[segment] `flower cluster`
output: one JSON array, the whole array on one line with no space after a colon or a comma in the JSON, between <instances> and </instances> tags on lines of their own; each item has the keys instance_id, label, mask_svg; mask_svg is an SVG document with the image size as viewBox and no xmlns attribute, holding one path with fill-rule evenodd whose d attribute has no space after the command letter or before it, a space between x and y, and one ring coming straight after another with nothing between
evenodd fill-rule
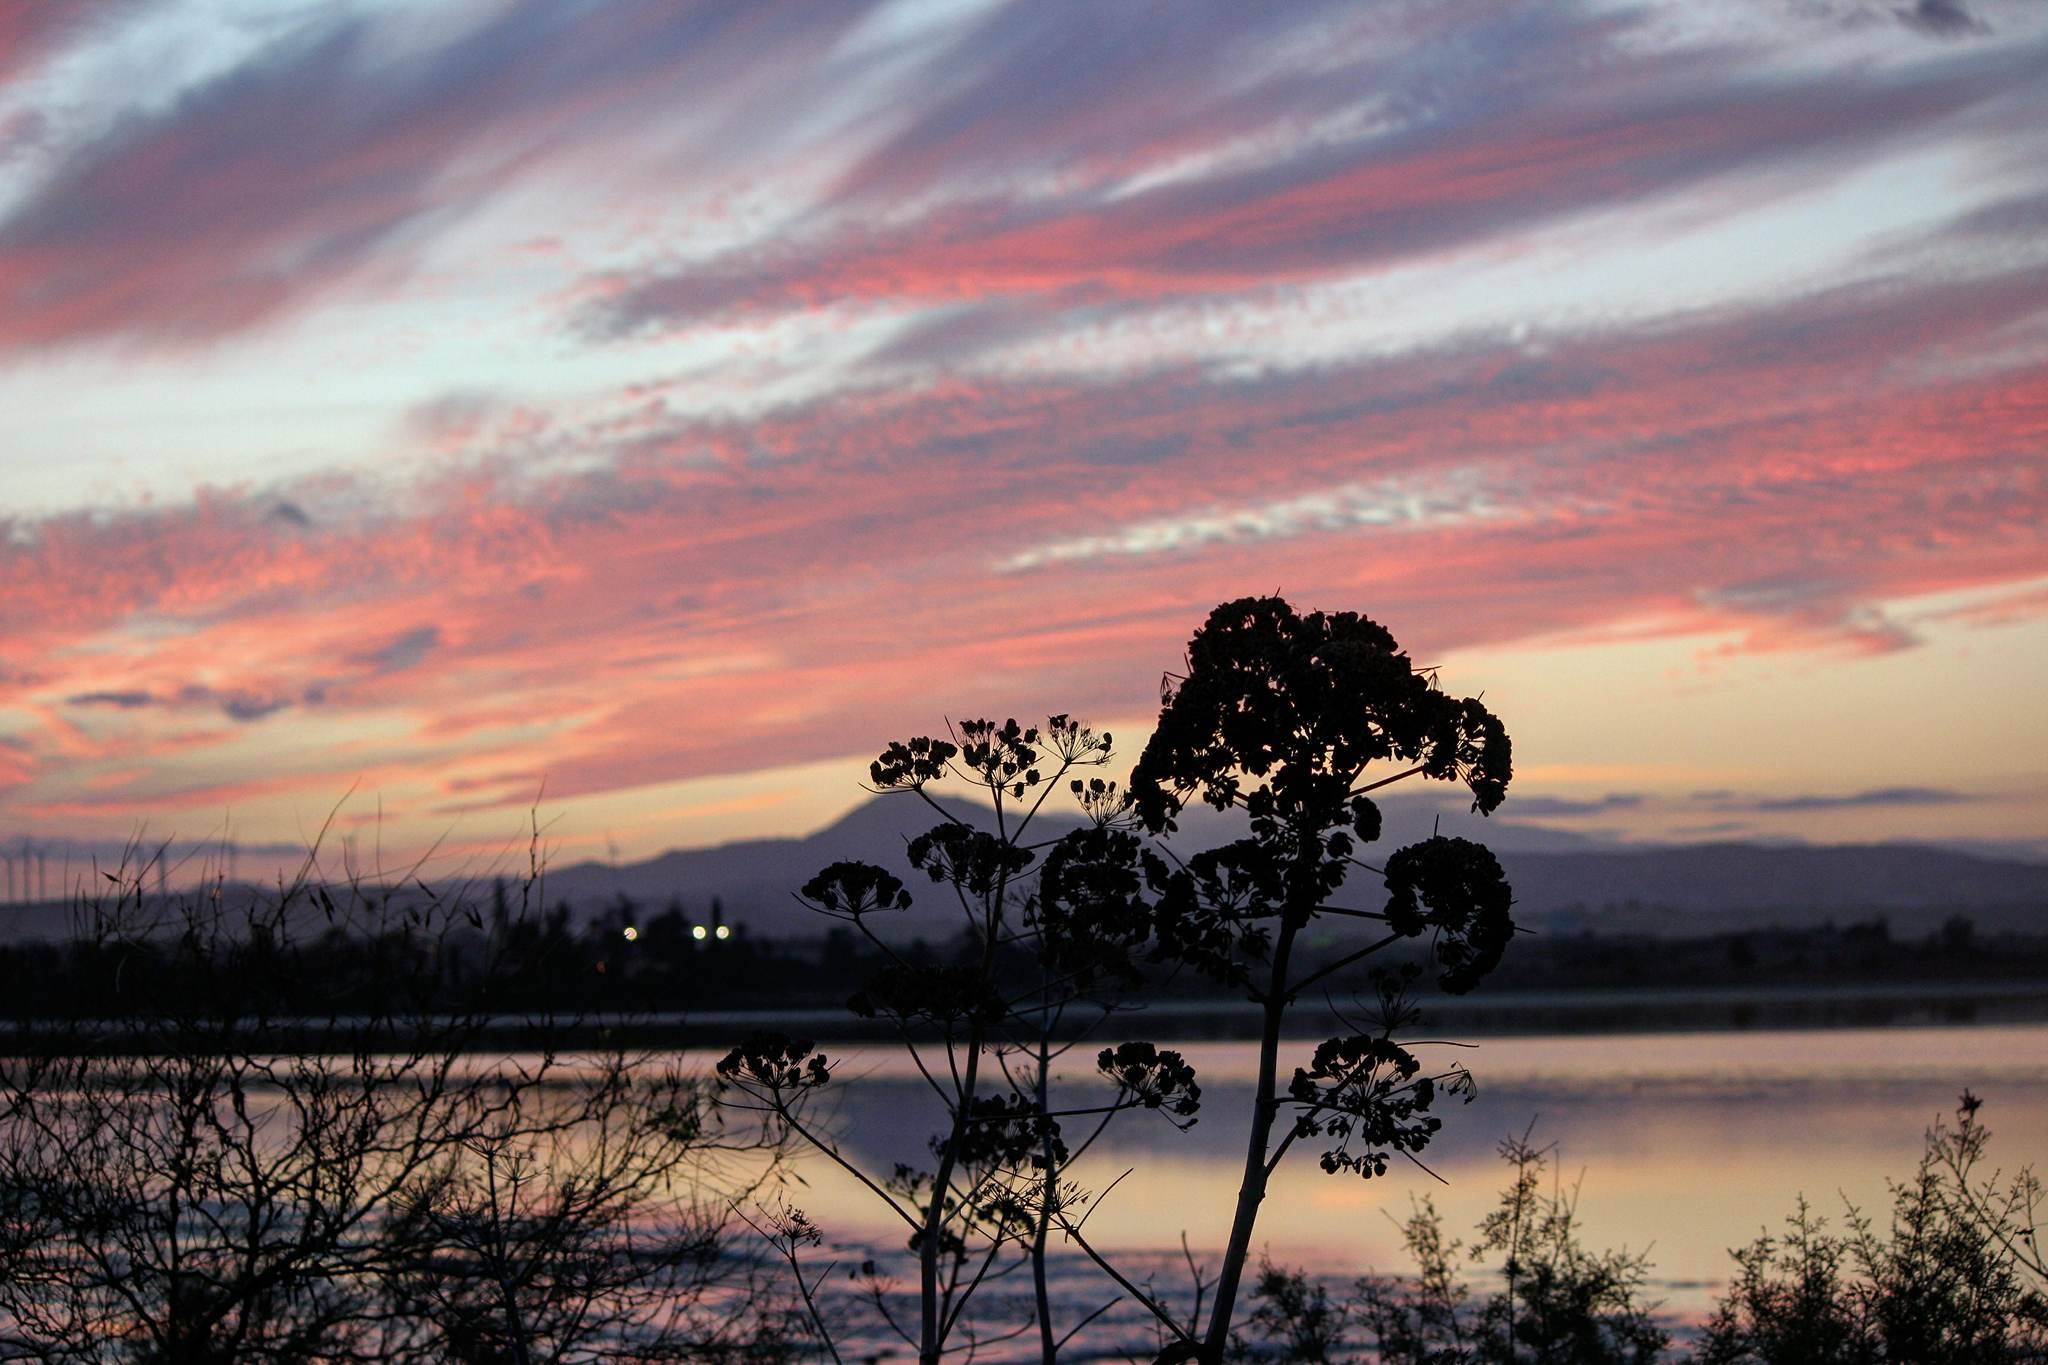
<instances>
[{"instance_id":1,"label":"flower cluster","mask_svg":"<svg viewBox=\"0 0 2048 1365\"><path fill-rule=\"evenodd\" d=\"M1430 928L1435 931L1434 953L1441 966L1438 981L1443 989L1456 995L1470 991L1498 962L1515 929L1511 916L1512 893L1497 858L1482 845L1460 838L1437 836L1396 852L1386 863L1385 876L1389 897L1384 915L1391 930L1413 937Z\"/></svg>"},{"instance_id":2,"label":"flower cluster","mask_svg":"<svg viewBox=\"0 0 2048 1365\"><path fill-rule=\"evenodd\" d=\"M759 1031L732 1049L716 1066L717 1074L726 1081L749 1082L774 1091L814 1089L830 1081L830 1065L825 1056L814 1052L813 1042L770 1031Z\"/></svg>"},{"instance_id":3,"label":"flower cluster","mask_svg":"<svg viewBox=\"0 0 2048 1365\"><path fill-rule=\"evenodd\" d=\"M1160 1049L1150 1042L1127 1042L1117 1047L1104 1049L1097 1055L1097 1069L1140 1107L1158 1110L1192 1120L1200 1107L1201 1092L1194 1069L1177 1050Z\"/></svg>"},{"instance_id":4,"label":"flower cluster","mask_svg":"<svg viewBox=\"0 0 2048 1365\"><path fill-rule=\"evenodd\" d=\"M1297 1068L1289 1085L1289 1098L1303 1110L1294 1127L1299 1136L1325 1135L1337 1141L1321 1155L1321 1166L1326 1172L1353 1171L1366 1178L1385 1174L1391 1154L1420 1152L1441 1128L1441 1120L1428 1113L1439 1093L1437 1081L1419 1074L1420 1064L1414 1055L1382 1034L1328 1039L1319 1045L1308 1068Z\"/></svg>"},{"instance_id":5,"label":"flower cluster","mask_svg":"<svg viewBox=\"0 0 2048 1365\"><path fill-rule=\"evenodd\" d=\"M947 763L958 753L957 747L949 742L918 736L906 742L892 742L878 759L869 766L871 785L880 790L914 790L945 775Z\"/></svg>"},{"instance_id":6,"label":"flower cluster","mask_svg":"<svg viewBox=\"0 0 2048 1365\"><path fill-rule=\"evenodd\" d=\"M839 918L856 919L864 914L884 910L907 910L913 903L900 880L882 868L856 861L842 861L831 864L803 886L799 894L801 900L823 913Z\"/></svg>"},{"instance_id":7,"label":"flower cluster","mask_svg":"<svg viewBox=\"0 0 2048 1365\"><path fill-rule=\"evenodd\" d=\"M926 872L933 883L951 883L978 897L986 897L1034 862L1034 854L1004 839L960 823L946 823L912 839L907 850L908 861L915 868Z\"/></svg>"},{"instance_id":8,"label":"flower cluster","mask_svg":"<svg viewBox=\"0 0 2048 1365\"><path fill-rule=\"evenodd\" d=\"M960 762L983 785L1018 798L1041 780L1038 745L1040 733L1036 727L1021 727L1013 717L1000 725L985 719L960 722L958 728L961 741Z\"/></svg>"},{"instance_id":9,"label":"flower cluster","mask_svg":"<svg viewBox=\"0 0 2048 1365\"><path fill-rule=\"evenodd\" d=\"M1129 832L1098 825L1064 835L1047 854L1039 879L1037 893L1026 909L1031 923L1039 930L1049 963L1086 989L1109 976L1135 986L1140 980L1138 962L1153 937L1154 915L1147 893L1163 886L1169 877L1165 863Z\"/></svg>"},{"instance_id":10,"label":"flower cluster","mask_svg":"<svg viewBox=\"0 0 2048 1365\"><path fill-rule=\"evenodd\" d=\"M1044 744L1067 765L1099 765L1108 761L1113 751L1112 735L1107 731L1098 733L1064 713L1049 717L1043 735Z\"/></svg>"},{"instance_id":11,"label":"flower cluster","mask_svg":"<svg viewBox=\"0 0 2048 1365\"><path fill-rule=\"evenodd\" d=\"M1124 821L1131 808L1130 798L1116 782L1093 777L1085 782L1078 778L1071 781L1070 789L1090 821L1099 826Z\"/></svg>"},{"instance_id":12,"label":"flower cluster","mask_svg":"<svg viewBox=\"0 0 2048 1365\"><path fill-rule=\"evenodd\" d=\"M1188 672L1167 689L1158 725L1133 775L1134 802L1140 817L1153 832L1168 831L1187 801L1197 797L1221 809L1245 803L1255 817L1318 831L1353 823L1362 837L1377 825L1349 806L1352 782L1374 761L1393 760L1418 765L1426 776L1465 782L1474 794L1474 808L1489 813L1502 802L1511 773L1510 746L1502 725L1475 699L1454 699L1436 690L1431 675L1416 670L1385 629L1356 613L1296 613L1282 598L1244 598L1218 606L1189 643Z\"/></svg>"},{"instance_id":13,"label":"flower cluster","mask_svg":"<svg viewBox=\"0 0 2048 1365\"><path fill-rule=\"evenodd\" d=\"M1044 1170L1049 1149L1054 1164L1063 1166L1069 1155L1056 1119L1040 1113L1035 1102L1022 1094L1005 1096L977 1095L966 1107L955 1146L956 1159L971 1168L1015 1168L1026 1165ZM933 1140L935 1157L943 1147L943 1141Z\"/></svg>"}]
</instances>

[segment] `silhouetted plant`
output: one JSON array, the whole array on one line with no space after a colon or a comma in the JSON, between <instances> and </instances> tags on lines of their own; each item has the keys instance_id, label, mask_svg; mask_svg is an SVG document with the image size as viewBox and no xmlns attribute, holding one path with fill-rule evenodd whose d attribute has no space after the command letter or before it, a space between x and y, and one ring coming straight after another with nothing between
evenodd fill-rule
<instances>
[{"instance_id":1,"label":"silhouetted plant","mask_svg":"<svg viewBox=\"0 0 2048 1365\"><path fill-rule=\"evenodd\" d=\"M943 822L910 842L907 858L963 913L972 951L943 967L900 959L872 923L909 905L910 892L894 874L865 864L835 863L802 889L805 902L863 935L892 961L848 1002L856 1014L893 1021L945 1113L928 1168L903 1164L890 1177L860 1170L804 1112L831 1070L798 1041L761 1037L733 1050L719 1069L731 1084L855 1174L905 1222L920 1263L920 1360L939 1360L967 1302L1011 1241L1025 1246L1035 1273L1042 1358L1059 1352L1045 1291L1045 1245L1057 1231L1154 1315L1172 1341L1162 1359L1222 1360L1256 1219L1271 1174L1295 1141L1322 1138L1324 1168L1372 1176L1425 1148L1441 1122L1431 1111L1445 1095L1470 1093L1462 1068L1431 1073L1392 1036L1412 1015L1403 993L1413 974L1382 976L1379 1018L1369 1027L1325 1041L1283 1086L1277 1060L1288 1007L1305 990L1393 945L1426 936L1441 988L1468 991L1496 965L1513 930L1510 891L1492 854L1468 840L1433 837L1375 867L1355 855L1382 830L1372 791L1414 776L1464 782L1482 814L1501 804L1511 772L1507 733L1477 700L1446 697L1377 624L1351 613L1298 615L1280 598L1249 598L1219 606L1189 643L1186 674L1168 679L1157 729L1133 771L1129 792L1070 772L1108 761L1110 741L1060 715L1041 730L983 721L889 745L869 770L874 790L917 794L950 777L979 786L994 808L992 834L931 803ZM1247 991L1261 1008L1260 1061L1243 1177L1207 1323L1180 1320L1088 1244L1075 1213L1087 1196L1061 1176L1115 1112L1144 1106L1192 1123L1200 1091L1183 1058L1140 1043L1102 1051L1097 1068L1116 1087L1109 1103L1058 1110L1049 1090L1059 1031L1084 1004L1098 1025L1143 979L1142 964ZM1169 841L1187 802L1244 813L1245 836L1182 859ZM1378 925L1363 943L1310 971L1293 967L1295 941L1316 921ZM1064 784L1090 823L1045 845L1024 840L1049 791ZM1341 905L1333 899L1361 868L1383 880L1388 897L1375 907ZM996 967L1019 952L1034 965L1037 990L1005 994ZM1088 1139L1068 1143L1059 1121L1086 1114L1098 1120ZM946 1064L927 1063L919 1030L937 1036Z\"/></svg>"},{"instance_id":2,"label":"silhouetted plant","mask_svg":"<svg viewBox=\"0 0 2048 1365\"><path fill-rule=\"evenodd\" d=\"M1344 1363L1373 1359L1382 1365L1640 1365L1658 1360L1671 1338L1640 1299L1647 1271L1646 1257L1625 1252L1595 1252L1582 1244L1577 1217L1578 1189L1544 1181L1553 1155L1525 1137L1503 1141L1499 1152L1513 1174L1471 1244L1447 1235L1440 1215L1427 1197L1417 1201L1401 1232L1414 1269L1407 1278L1368 1275L1341 1301L1301 1272L1263 1265L1253 1291L1254 1309L1234 1351L1237 1358ZM1465 1278L1467 1267L1490 1269L1502 1288L1479 1298Z\"/></svg>"},{"instance_id":3,"label":"silhouetted plant","mask_svg":"<svg viewBox=\"0 0 2048 1365\"><path fill-rule=\"evenodd\" d=\"M1486 1352L1509 1361L1527 1360L1534 1365L1629 1365L1654 1360L1670 1338L1637 1300L1647 1276L1647 1256L1624 1251L1592 1252L1581 1243L1577 1218L1579 1189L1554 1180L1547 1193L1542 1186L1550 1151L1533 1147L1527 1135L1502 1142L1499 1155L1514 1169L1514 1179L1502 1194L1499 1206L1482 1222L1476 1254L1500 1257L1504 1291L1489 1300L1479 1320Z\"/></svg>"},{"instance_id":4,"label":"silhouetted plant","mask_svg":"<svg viewBox=\"0 0 2048 1365\"><path fill-rule=\"evenodd\" d=\"M725 1203L752 1183L726 1165L733 1146L706 1124L714 1120L695 1080L655 1066L609 1057L567 1069L546 1097L497 1119L395 1198L391 1226L406 1230L381 1277L380 1296L397 1321L412 1324L402 1346L418 1358L462 1363L698 1359L780 1360L788 1353L774 1303L758 1297L724 1244Z\"/></svg>"},{"instance_id":5,"label":"silhouetted plant","mask_svg":"<svg viewBox=\"0 0 2048 1365\"><path fill-rule=\"evenodd\" d=\"M1936 1121L1914 1177L1894 1185L1890 1224L1882 1230L1850 1208L1844 1232L1836 1233L1801 1199L1781 1232L1732 1251L1737 1270L1687 1360L1697 1365L2031 1365L2048 1359L2048 1306L2034 1223L2041 1187L2029 1169L2008 1177L1980 1172L1989 1135L1977 1117L1977 1100L1965 1094L1956 1122ZM1401 1231L1412 1269L1404 1276L1367 1275L1341 1300L1301 1271L1263 1265L1252 1290L1253 1310L1233 1344L1235 1359L1327 1362L1338 1365L1637 1365L1670 1359L1670 1333L1642 1297L1650 1264L1642 1254L1589 1249L1580 1237L1577 1188L1542 1182L1552 1155L1523 1136L1500 1145L1513 1176L1470 1243L1448 1236L1434 1204L1421 1198ZM1488 1268L1502 1287L1482 1298L1466 1280L1467 1268Z\"/></svg>"},{"instance_id":6,"label":"silhouetted plant","mask_svg":"<svg viewBox=\"0 0 2048 1365\"><path fill-rule=\"evenodd\" d=\"M1845 1213L1846 1231L1833 1234L1802 1200L1779 1236L1764 1235L1734 1253L1739 1272L1709 1326L1698 1356L1701 1365L2007 1365L2048 1360L2048 1290L2035 1223L2042 1186L2029 1169L2007 1179L1979 1172L1990 1134L1979 1120L1979 1100L1965 1093L1954 1125L1936 1121L1914 1176L1893 1186L1890 1226L1882 1233L1852 1205Z\"/></svg>"},{"instance_id":7,"label":"silhouetted plant","mask_svg":"<svg viewBox=\"0 0 2048 1365\"><path fill-rule=\"evenodd\" d=\"M1058 1059L1117 1008L1113 993L1138 980L1130 950L1145 943L1150 923L1130 869L1139 841L1122 828L1123 801L1108 783L1072 774L1109 761L1112 740L1065 716L1054 716L1041 728L979 720L959 723L945 740L923 737L890 744L869 770L873 789L923 798L941 822L908 842L905 861L961 916L963 950L955 962L926 961L900 950L875 922L911 908L912 892L897 875L868 863L834 862L802 887L800 899L863 940L881 964L847 1000L851 1013L893 1025L936 1101L937 1130L924 1152L885 1171L863 1169L811 1114L814 1100L834 1079L832 1063L805 1040L759 1033L730 1051L717 1068L736 1103L786 1126L858 1178L901 1222L918 1266L918 1309L914 1323L898 1323L879 1270L864 1281L873 1310L928 1361L938 1360L955 1338L989 1345L967 1312L979 1287L1018 1256L1032 1269L1036 1308L1030 1324L1006 1326L1001 1336L1037 1328L1044 1358L1053 1359L1065 1340L1054 1319L1045 1270L1050 1237L1085 1195L1064 1177L1118 1113L1149 1109L1183 1125L1193 1121L1201 1095L1192 1070L1177 1053L1141 1043L1099 1048L1094 1070L1107 1093L1059 1108L1052 1091ZM796 1278L821 1350L837 1358L831 1320L799 1258L821 1235L799 1209L763 1210L759 1225ZM1064 787L1094 822L1056 841L1031 841L1033 824L1051 793ZM993 832L972 825L936 802L926 788L949 778L977 786L990 804ZM1097 906L1122 897L1124 916L1077 914L1081 895Z\"/></svg>"},{"instance_id":8,"label":"silhouetted plant","mask_svg":"<svg viewBox=\"0 0 2048 1365\"><path fill-rule=\"evenodd\" d=\"M1185 860L1160 890L1155 934L1164 953L1226 985L1248 987L1262 1012L1258 1074L1237 1204L1197 1359L1219 1361L1227 1344L1256 1221L1272 1173L1295 1141L1323 1137L1325 1170L1378 1175L1391 1152L1410 1157L1427 1144L1441 1122L1429 1110L1446 1093L1470 1094L1462 1069L1431 1075L1392 1035L1410 1016L1390 987L1376 1028L1327 1040L1283 1088L1277 1062L1288 1008L1310 986L1401 941L1428 933L1441 989L1468 992L1498 961L1513 931L1510 888L1490 851L1464 839L1433 837L1373 866L1355 855L1381 834L1381 815L1370 793L1412 776L1463 782L1481 814L1499 807L1511 776L1509 737L1481 703L1440 693L1431 672L1416 669L1383 628L1353 613L1299 615L1279 598L1253 598L1220 605L1190 642L1185 676L1169 678L1159 722L1132 775L1132 808L1148 832L1168 835L1190 800L1246 813L1248 835ZM1316 970L1296 974L1292 956L1300 934L1319 919L1376 923L1385 931ZM1389 896L1379 909L1333 901L1358 869L1381 877ZM1381 777L1372 766L1387 762L1401 769Z\"/></svg>"},{"instance_id":9,"label":"silhouetted plant","mask_svg":"<svg viewBox=\"0 0 2048 1365\"><path fill-rule=\"evenodd\" d=\"M1243 1335L1234 1339L1231 1359L1237 1361L1257 1360L1263 1353L1303 1365L1335 1365L1345 1358L1350 1327L1356 1316L1356 1305L1331 1298L1327 1286L1311 1281L1304 1272L1284 1270L1263 1259L1250 1294L1252 1308L1247 1331L1265 1350L1249 1344Z\"/></svg>"},{"instance_id":10,"label":"silhouetted plant","mask_svg":"<svg viewBox=\"0 0 2048 1365\"><path fill-rule=\"evenodd\" d=\"M781 1359L772 1305L749 1306L748 1263L720 1253L726 1197L747 1187L760 1153L751 1139L727 1140L697 1083L619 1054L567 1060L546 1049L546 1020L532 1020L543 1050L520 1059L476 1052L487 1017L473 1006L450 1009L446 990L425 972L326 984L344 1009L311 1019L299 1011L332 958L300 950L294 924L324 921L330 890L302 880L242 917L223 910L215 893L144 910L142 886L114 877L111 894L82 906L105 996L121 1006L101 1019L22 1022L0 1067L0 1360L198 1365L232 1361L566 1362L626 1359ZM477 922L452 903L409 907L391 941L432 959L450 925Z\"/></svg>"}]
</instances>

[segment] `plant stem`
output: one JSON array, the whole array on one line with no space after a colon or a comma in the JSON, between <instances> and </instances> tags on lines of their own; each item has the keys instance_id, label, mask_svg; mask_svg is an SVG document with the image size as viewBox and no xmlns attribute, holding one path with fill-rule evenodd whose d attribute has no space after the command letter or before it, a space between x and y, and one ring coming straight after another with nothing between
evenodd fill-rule
<instances>
[{"instance_id":1,"label":"plant stem","mask_svg":"<svg viewBox=\"0 0 2048 1365\"><path fill-rule=\"evenodd\" d=\"M1034 1296L1044 1365L1055 1365L1060 1344L1055 1338L1051 1312L1046 1253L1051 1220L1057 1199L1060 1170L1054 1159L1051 1131L1048 1124L1041 1152L1046 1167L1042 1187L1042 1205L1038 1214L1031 1252ZM1053 1018L1048 998L1046 1013L1041 1017L1037 1053L1036 1096L1041 1117L1049 1112L1050 1030Z\"/></svg>"},{"instance_id":2,"label":"plant stem","mask_svg":"<svg viewBox=\"0 0 2048 1365\"><path fill-rule=\"evenodd\" d=\"M939 1365L942 1355L942 1327L939 1297L939 1260L943 1228L946 1220L946 1200L956 1159L975 1092L983 1039L979 1022L971 1026L952 1133L945 1145L935 1173L930 1200L926 1210L920 1254L921 1335L919 1365Z\"/></svg>"},{"instance_id":3,"label":"plant stem","mask_svg":"<svg viewBox=\"0 0 2048 1365\"><path fill-rule=\"evenodd\" d=\"M1230 1237L1217 1281L1216 1295L1201 1357L1204 1362L1221 1362L1228 1341L1235 1301L1249 1251L1257 1215L1268 1185L1268 1149L1273 1121L1279 1108L1275 1094L1278 1046L1287 1002L1286 979L1297 926L1291 914L1284 918L1272 961L1271 984L1264 997L1258 1077L1244 1167Z\"/></svg>"}]
</instances>

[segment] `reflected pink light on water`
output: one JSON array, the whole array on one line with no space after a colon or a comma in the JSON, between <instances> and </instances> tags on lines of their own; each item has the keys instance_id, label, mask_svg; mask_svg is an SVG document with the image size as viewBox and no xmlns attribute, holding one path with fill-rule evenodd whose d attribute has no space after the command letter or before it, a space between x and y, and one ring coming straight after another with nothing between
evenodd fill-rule
<instances>
[{"instance_id":1,"label":"reflected pink light on water","mask_svg":"<svg viewBox=\"0 0 2048 1365\"><path fill-rule=\"evenodd\" d=\"M1432 1198L1453 1233L1468 1233L1495 1201L1503 1175L1493 1144L1527 1128L1558 1145L1557 1174L1580 1185L1579 1214L1590 1246L1651 1249L1656 1296L1683 1317L1703 1313L1732 1267L1727 1251L1779 1226L1801 1192L1837 1226L1846 1199L1882 1220L1889 1202L1886 1182L1911 1175L1928 1126L1966 1087L1985 1099L1995 1165L2048 1169L2048 1026L1512 1038L1455 1051L1480 1079L1477 1101L1444 1109L1445 1131L1424 1158L1445 1184L1400 1161L1381 1179L1323 1175L1310 1145L1281 1169L1262 1217L1258 1238L1275 1259L1338 1275L1405 1271L1398 1226L1416 1198ZM1145 1115L1126 1115L1075 1175L1097 1191L1130 1170L1088 1223L1091 1243L1132 1253L1178 1251L1182 1234L1213 1263L1224 1238L1242 1156L1241 1117L1256 1054L1250 1044L1190 1044L1183 1048L1202 1074L1208 1118L1186 1135ZM830 1047L847 1082L840 1120L851 1147L915 1153L931 1098L899 1053L876 1047ZM790 1193L834 1238L891 1246L897 1236L869 1195L824 1162L811 1158L800 1167L807 1186ZM1076 1076L1087 1072L1092 1051L1073 1058Z\"/></svg>"}]
</instances>

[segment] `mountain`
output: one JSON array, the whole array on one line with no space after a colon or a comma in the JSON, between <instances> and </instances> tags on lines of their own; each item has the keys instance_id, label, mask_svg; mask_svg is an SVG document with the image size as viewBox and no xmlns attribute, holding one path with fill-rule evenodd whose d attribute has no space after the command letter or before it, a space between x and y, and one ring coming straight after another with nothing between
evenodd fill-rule
<instances>
[{"instance_id":1,"label":"mountain","mask_svg":"<svg viewBox=\"0 0 2048 1365\"><path fill-rule=\"evenodd\" d=\"M2048 933L2048 863L1976 850L1901 843L1826 846L1737 843L1646 845L1479 816L1439 799L1401 797L1384 803L1384 838L1364 852L1365 859L1439 833L1474 838L1496 851L1515 890L1518 921L1543 931L1695 936L1768 926L1799 927L1885 917L1896 937L1921 937L1955 914L1969 915L1980 929ZM814 834L675 851L633 864L579 863L548 871L542 891L546 907L567 903L578 922L630 901L637 916L657 915L676 902L692 920L707 920L715 898L729 921L755 936L814 938L831 926L796 900L793 892L825 866L844 859L877 863L904 879L918 905L885 921L892 937L944 939L956 932L959 914L904 859L904 845L941 819L922 800L901 794L875 797ZM63 940L75 930L69 903L0 906L0 942ZM1243 817L1197 806L1185 811L1171 845L1183 855L1239 837ZM1080 823L1069 815L1040 814L1032 838L1055 838ZM988 830L994 826L988 809L965 802L941 802L945 811ZM272 896L260 885L228 884L229 908ZM1378 890L1370 874L1359 873L1345 900L1366 907ZM401 889L386 914L400 914L421 897ZM309 901L301 910L314 933L327 923ZM490 887L471 883L467 896L488 900Z\"/></svg>"},{"instance_id":2,"label":"mountain","mask_svg":"<svg viewBox=\"0 0 2048 1365\"><path fill-rule=\"evenodd\" d=\"M678 899L692 919L708 916L711 899L720 899L729 918L756 934L773 937L818 936L830 925L797 901L793 893L821 869L836 861L863 861L881 865L903 878L916 898L925 879L908 866L903 851L909 840L938 824L942 818L915 796L899 794L872 798L832 824L808 836L740 841L699 850L673 851L639 863L620 865L584 862L547 873L544 895L549 906L566 899L578 912L593 913L624 898L656 914ZM957 802L940 802L946 812L986 830L995 829L991 813L983 807ZM907 931L947 936L953 923L915 910L900 923ZM1080 825L1075 819L1041 815L1032 827L1051 839Z\"/></svg>"},{"instance_id":3,"label":"mountain","mask_svg":"<svg viewBox=\"0 0 2048 1365\"><path fill-rule=\"evenodd\" d=\"M1955 913L1974 915L1982 925L2048 931L2048 865L1913 844L1778 846L1741 843L1637 846L1418 805L1388 804L1386 837L1374 848L1394 848L1439 831L1479 839L1497 852L1516 891L1519 918L1544 928L1687 935L1769 924L1797 925L1886 915L1898 932L1921 932ZM957 921L921 892L927 884L904 862L902 845L937 822L938 816L913 796L874 798L817 833L802 837L755 840L665 854L646 862L617 866L585 862L548 874L547 901L567 900L581 913L594 913L624 896L650 914L678 899L692 918L707 915L712 897L721 900L727 918L762 936L816 936L828 925L793 899L796 887L834 860L875 862L902 876L921 906L894 922L900 933L947 936ZM1173 844L1186 853L1236 837L1234 821L1205 807L1188 810ZM1033 827L1049 839L1077 825L1071 818L1042 815ZM988 811L965 803L945 803L948 812L992 829Z\"/></svg>"},{"instance_id":4,"label":"mountain","mask_svg":"<svg viewBox=\"0 0 2048 1365\"><path fill-rule=\"evenodd\" d=\"M1907 843L1818 846L1768 846L1737 842L1550 854L1502 854L1522 916L1559 926L1672 935L1700 934L1770 924L1795 925L1885 916L1900 933L1921 934L1953 914L1970 914L1986 926L2048 932L2048 865Z\"/></svg>"}]
</instances>

